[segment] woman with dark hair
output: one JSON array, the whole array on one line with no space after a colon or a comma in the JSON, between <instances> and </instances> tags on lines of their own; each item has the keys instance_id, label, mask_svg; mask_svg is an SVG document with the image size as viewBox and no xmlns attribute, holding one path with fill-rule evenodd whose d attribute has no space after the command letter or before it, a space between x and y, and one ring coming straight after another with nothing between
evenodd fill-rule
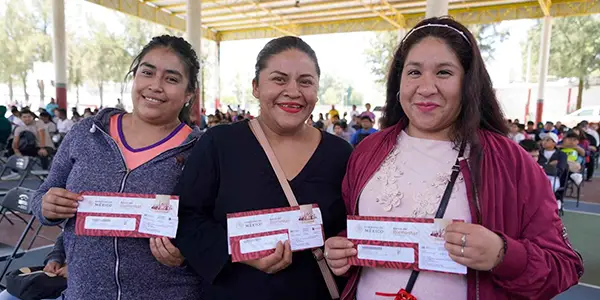
<instances>
[{"instance_id":1,"label":"woman with dark hair","mask_svg":"<svg viewBox=\"0 0 600 300\"><path fill-rule=\"evenodd\" d=\"M345 210L341 192L341 186L346 164L352 150L349 144L343 140L305 124L317 102L320 72L316 54L309 45L299 38L288 36L269 41L258 55L252 84L254 96L260 101L260 115L255 119L210 128L196 146L180 180L179 226L176 241L188 263L208 284L205 299L315 300L331 298L329 288L335 289L335 282L321 256L318 261L311 250L292 252L289 242L278 243L273 253L263 258L233 263L228 252L227 213L286 207L290 206L281 183L287 181L299 204L317 204L321 210L325 237L334 236L345 227ZM282 170L279 179L261 145L269 145ZM254 135L264 131L264 139Z\"/></svg>"},{"instance_id":2,"label":"woman with dark hair","mask_svg":"<svg viewBox=\"0 0 600 300\"><path fill-rule=\"evenodd\" d=\"M526 298L549 299L575 284L583 273L582 260L567 241L566 231L557 213L555 199L545 174L519 145L507 138L507 126L475 39L465 26L449 18L431 18L421 22L406 35L395 53L387 79L387 100L383 115L383 130L372 135L357 147L351 156L342 187L348 215L459 219L465 221L449 224L444 235L446 251L453 261L468 268L467 275L375 268L350 268L347 258L358 254L353 245L346 237L333 237L326 241L326 259L334 274L351 277L342 299L376 299L376 295L410 293L419 299L503 299Z\"/></svg>"},{"instance_id":3,"label":"woman with dark hair","mask_svg":"<svg viewBox=\"0 0 600 300\"><path fill-rule=\"evenodd\" d=\"M36 192L33 202L33 211L43 225L57 225L66 221L64 232L64 241L69 268L68 287L65 294L66 299L200 299L201 281L187 266L183 265L184 259L177 247L167 238L135 238L75 235L75 229L77 208L82 198L80 192L95 192L172 195L182 171L183 163L201 134L183 123L179 117L193 99L197 85L199 63L197 55L188 42L178 37L163 35L154 38L145 46L132 63L129 73L133 75L132 93L133 112L129 113L118 109L104 109L94 116L84 119L75 125L65 137L55 157L49 176Z\"/></svg>"}]
</instances>

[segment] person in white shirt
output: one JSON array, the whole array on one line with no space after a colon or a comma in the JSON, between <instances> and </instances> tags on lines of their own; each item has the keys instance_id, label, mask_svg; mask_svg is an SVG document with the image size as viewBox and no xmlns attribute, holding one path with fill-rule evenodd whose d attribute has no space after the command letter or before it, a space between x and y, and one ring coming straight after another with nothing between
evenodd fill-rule
<instances>
[{"instance_id":1,"label":"person in white shirt","mask_svg":"<svg viewBox=\"0 0 600 300\"><path fill-rule=\"evenodd\" d=\"M74 125L73 121L67 118L67 114L65 109L61 108L57 110L59 113L57 125L58 132L63 135L67 133L71 130Z\"/></svg>"},{"instance_id":2,"label":"person in white shirt","mask_svg":"<svg viewBox=\"0 0 600 300\"><path fill-rule=\"evenodd\" d=\"M518 144L519 143L523 140L527 139L526 138L526 137L523 133L519 132L521 131L520 124L514 123L513 122L510 126L510 130L509 137L511 139Z\"/></svg>"}]
</instances>

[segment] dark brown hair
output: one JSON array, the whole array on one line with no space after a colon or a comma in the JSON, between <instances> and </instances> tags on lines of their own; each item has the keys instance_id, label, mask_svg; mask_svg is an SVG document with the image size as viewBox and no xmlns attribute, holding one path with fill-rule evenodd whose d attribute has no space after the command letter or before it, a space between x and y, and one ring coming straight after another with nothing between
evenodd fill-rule
<instances>
[{"instance_id":1,"label":"dark brown hair","mask_svg":"<svg viewBox=\"0 0 600 300\"><path fill-rule=\"evenodd\" d=\"M397 48L387 76L386 101L382 117L381 126L385 128L393 126L401 121L410 122L402 108L397 97L401 83L401 75L403 71L405 61L411 49L426 37L434 37L443 41L455 53L465 72L461 89L461 109L452 129L450 137L457 149L463 141L470 146L470 161L476 185L479 181L479 171L481 148L477 132L479 128L504 135L508 134L508 128L493 88L491 79L485 67L477 42L471 32L463 25L448 17L436 17L423 20L412 29ZM445 26L432 26L414 29L429 24L437 24Z\"/></svg>"},{"instance_id":2,"label":"dark brown hair","mask_svg":"<svg viewBox=\"0 0 600 300\"><path fill-rule=\"evenodd\" d=\"M198 76L200 69L200 65L198 57L195 51L189 43L184 38L168 35L154 36L149 43L145 45L141 51L133 60L130 66L130 69L126 76L126 78L131 74L135 76L142 60L147 53L156 48L167 48L177 55L184 66L188 77L188 85L185 90L189 93L194 93L199 86L198 81ZM179 114L180 121L189 124L189 120L190 110L195 99L195 93L188 102L182 109Z\"/></svg>"}]
</instances>

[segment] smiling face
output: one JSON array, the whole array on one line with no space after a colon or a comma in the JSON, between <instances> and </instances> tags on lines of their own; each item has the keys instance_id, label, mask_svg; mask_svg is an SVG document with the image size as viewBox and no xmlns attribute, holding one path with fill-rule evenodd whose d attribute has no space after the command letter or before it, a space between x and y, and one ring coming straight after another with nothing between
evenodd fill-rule
<instances>
[{"instance_id":1,"label":"smiling face","mask_svg":"<svg viewBox=\"0 0 600 300\"><path fill-rule=\"evenodd\" d=\"M259 100L261 110L259 117L281 131L293 131L303 125L312 112L317 101L317 94L319 83L315 62L302 51L292 49L276 54L269 58L265 68L259 72L258 82L253 81L253 95Z\"/></svg>"},{"instance_id":2,"label":"smiling face","mask_svg":"<svg viewBox=\"0 0 600 300\"><path fill-rule=\"evenodd\" d=\"M147 122L157 124L167 124L172 122L178 118L178 115L186 102L191 98L192 94L187 91L188 83L188 76L185 67L177 55L167 48L162 47L151 50L140 60L140 64L134 76L132 91L133 111L137 116Z\"/></svg>"},{"instance_id":3,"label":"smiling face","mask_svg":"<svg viewBox=\"0 0 600 300\"><path fill-rule=\"evenodd\" d=\"M460 112L461 104L461 89L464 71L455 53L440 39L428 37L413 46L406 59L401 76L400 103L409 120L409 134L421 137L426 137L442 133L446 134L452 126Z\"/></svg>"}]
</instances>

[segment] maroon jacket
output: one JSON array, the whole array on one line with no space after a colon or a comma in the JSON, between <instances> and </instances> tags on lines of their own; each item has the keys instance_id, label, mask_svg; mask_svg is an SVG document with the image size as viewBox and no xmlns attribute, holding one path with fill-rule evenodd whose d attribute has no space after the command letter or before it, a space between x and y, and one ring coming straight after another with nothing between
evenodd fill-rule
<instances>
[{"instance_id":1,"label":"maroon jacket","mask_svg":"<svg viewBox=\"0 0 600 300\"><path fill-rule=\"evenodd\" d=\"M471 174L466 160L461 161L461 172L465 180L473 223L477 223L495 232L505 238L507 245L506 253L502 262L492 271L484 271L468 270L468 299L550 299L578 283L579 278L583 275L583 263L581 258L568 241L566 230L558 216L556 202L546 175L519 145L505 137L485 130L479 130L479 138L482 146L481 169L481 188L475 193L471 179ZM364 140L351 155L342 188L348 215L358 214L358 199L364 187L394 147L399 133L404 129L404 125L400 123L377 133L373 134ZM352 268L349 272L350 279L342 295L342 300L354 300L360 268ZM407 284L398 282L398 289Z\"/></svg>"}]
</instances>

